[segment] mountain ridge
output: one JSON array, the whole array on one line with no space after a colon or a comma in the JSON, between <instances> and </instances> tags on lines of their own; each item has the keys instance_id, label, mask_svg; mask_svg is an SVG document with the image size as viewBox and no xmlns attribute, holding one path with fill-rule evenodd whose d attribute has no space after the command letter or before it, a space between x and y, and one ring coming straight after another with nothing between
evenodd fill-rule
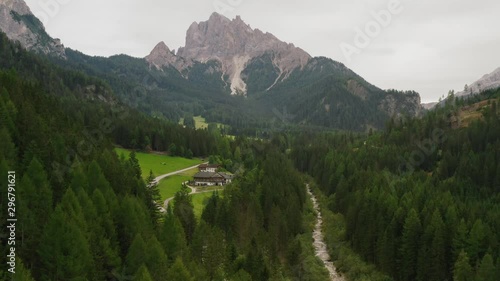
<instances>
[{"instance_id":1,"label":"mountain ridge","mask_svg":"<svg viewBox=\"0 0 500 281\"><path fill-rule=\"evenodd\" d=\"M492 72L484 75L482 77L466 87L463 91L456 93L456 96L460 97L467 96L473 94L477 94L481 92L486 90L495 89L500 87L500 67L499 67Z\"/></svg>"},{"instance_id":2,"label":"mountain ridge","mask_svg":"<svg viewBox=\"0 0 500 281\"><path fill-rule=\"evenodd\" d=\"M186 44L178 50L176 55L172 53L176 58L175 60L182 58L187 61L197 61L203 63L213 60L221 62L221 72L229 77L228 82L231 86L231 95L243 94L247 94L246 84L241 75L250 60L268 53L274 54L273 64L279 69L279 77L284 78L292 71L298 67L303 68L311 58L307 52L288 43L281 41L272 34L263 32L258 29L253 29L238 16L232 20L214 12L207 21L193 22L186 32ZM181 72L192 64L186 64L180 65L172 62L173 57L168 57L162 62L156 58L162 57L155 51L156 47L146 59L146 60L157 67L172 66Z\"/></svg>"},{"instance_id":3,"label":"mountain ridge","mask_svg":"<svg viewBox=\"0 0 500 281\"><path fill-rule=\"evenodd\" d=\"M54 39L47 34L41 21L33 15L28 5L22 0L0 0L0 30L4 31L9 39L13 41L18 41L22 46L28 50L47 55L65 58L65 50L64 46L59 39Z\"/></svg>"},{"instance_id":4,"label":"mountain ridge","mask_svg":"<svg viewBox=\"0 0 500 281\"><path fill-rule=\"evenodd\" d=\"M47 49L55 40L46 33L42 23L31 14L27 15L36 28L28 34L46 39L31 46L25 43L24 47L38 53L46 54L60 66L69 70L77 69L92 77L98 77L108 83L115 94L123 101L147 114L160 118L166 118L176 123L185 116L203 116L209 121L229 125L232 134L247 134L256 135L259 129L276 128L276 122L286 126L313 127L358 131L383 128L389 118L406 116L411 117L421 116L420 94L412 91L385 91L371 84L343 64L325 57L311 57L308 53L292 44L281 41L271 34L251 27L238 16L232 20L215 13L206 21L194 22L186 32L186 45L176 51L169 48L165 42L158 43L146 58L135 58L125 55L106 57L91 56L63 47L61 56L55 49ZM286 112L286 121L282 117L281 108ZM22 6L23 0L11 0ZM13 30L3 29L8 35ZM15 20L10 16L9 21Z\"/></svg>"}]
</instances>

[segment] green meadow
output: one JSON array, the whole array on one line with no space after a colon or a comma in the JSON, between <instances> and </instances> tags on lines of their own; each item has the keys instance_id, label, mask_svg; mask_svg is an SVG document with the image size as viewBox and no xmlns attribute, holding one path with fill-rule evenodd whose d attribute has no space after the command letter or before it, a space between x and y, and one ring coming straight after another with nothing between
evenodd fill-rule
<instances>
[{"instance_id":1,"label":"green meadow","mask_svg":"<svg viewBox=\"0 0 500 281\"><path fill-rule=\"evenodd\" d=\"M193 179L194 174L198 172L197 168L186 171L180 174L171 176L160 181L158 187L162 200L163 201L167 199L175 196L175 193L181 190L181 185L182 183Z\"/></svg>"},{"instance_id":2,"label":"green meadow","mask_svg":"<svg viewBox=\"0 0 500 281\"><path fill-rule=\"evenodd\" d=\"M201 116L196 116L192 118L195 120L195 128L198 129L204 129L208 128L208 123L207 123L205 118ZM215 123L219 129L225 126L224 124L219 123ZM181 125L184 123L184 118L181 118L179 122Z\"/></svg>"},{"instance_id":3,"label":"green meadow","mask_svg":"<svg viewBox=\"0 0 500 281\"><path fill-rule=\"evenodd\" d=\"M197 158L190 159L179 157L173 157L166 155L151 153L136 152L136 156L138 160L141 167L142 171L143 178L147 178L151 169L154 175L158 176L179 170L197 165L204 162L200 159L195 159ZM132 151L126 149L120 148L115 148L116 152L119 156L123 154L127 159Z\"/></svg>"}]
</instances>

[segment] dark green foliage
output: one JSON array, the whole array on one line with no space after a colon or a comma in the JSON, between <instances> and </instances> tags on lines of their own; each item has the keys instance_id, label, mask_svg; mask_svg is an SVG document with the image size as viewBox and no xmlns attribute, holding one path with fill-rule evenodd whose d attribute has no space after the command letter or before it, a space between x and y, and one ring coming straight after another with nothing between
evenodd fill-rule
<instances>
[{"instance_id":1,"label":"dark green foliage","mask_svg":"<svg viewBox=\"0 0 500 281\"><path fill-rule=\"evenodd\" d=\"M497 279L498 279L497 270L494 264L494 262L491 254L486 254L483 258L476 273L476 281L493 281Z\"/></svg>"},{"instance_id":2,"label":"dark green foliage","mask_svg":"<svg viewBox=\"0 0 500 281\"><path fill-rule=\"evenodd\" d=\"M468 257L466 252L462 251L459 255L457 260L454 265L453 272L453 280L456 281L472 281L474 280L474 276L473 269L470 264L469 261L469 257Z\"/></svg>"},{"instance_id":3,"label":"dark green foliage","mask_svg":"<svg viewBox=\"0 0 500 281\"><path fill-rule=\"evenodd\" d=\"M196 127L195 121L192 115L191 115L184 117L183 125L187 127L188 128L190 128L195 129Z\"/></svg>"},{"instance_id":4,"label":"dark green foliage","mask_svg":"<svg viewBox=\"0 0 500 281\"><path fill-rule=\"evenodd\" d=\"M494 90L462 100L458 99L430 112L420 120L407 119L393 120L387 124L387 131L366 136L349 133L341 134L303 134L295 138L291 155L297 167L313 176L330 199L328 208L345 216L346 227L345 235L353 250L366 261L375 265L395 280L407 281L414 280L475 280L485 257L485 267L480 274L487 276L486 272L493 272L490 260L498 259L500 222L499 207L499 191L496 184L498 166L500 159L500 120L494 110L492 101L481 110L484 117L459 128L454 120L461 108L481 101L498 99L500 91Z\"/></svg>"},{"instance_id":5,"label":"dark green foliage","mask_svg":"<svg viewBox=\"0 0 500 281\"><path fill-rule=\"evenodd\" d=\"M46 227L42 236L38 252L41 267L38 272L40 277L39 280L66 280L70 279L77 280L83 280L86 278L90 278L93 266L93 262L89 244L86 238L86 229L84 225L79 225L78 221L82 222L84 219L81 213L76 212L71 215L65 213L69 210L64 210L63 206L58 206L52 215ZM72 200L75 194L68 193L67 199L72 201L72 207L75 207L75 212L80 206Z\"/></svg>"},{"instance_id":6,"label":"dark green foliage","mask_svg":"<svg viewBox=\"0 0 500 281\"><path fill-rule=\"evenodd\" d=\"M184 230L182 225L178 217L173 215L172 211L169 205L166 216L164 218L163 226L161 226L160 232L158 237L164 248L165 252L172 261L176 258L182 255L185 251L187 247L186 239Z\"/></svg>"},{"instance_id":7,"label":"dark green foliage","mask_svg":"<svg viewBox=\"0 0 500 281\"><path fill-rule=\"evenodd\" d=\"M18 253L25 266L18 265L20 270L29 268L35 280L121 280L135 278L142 280L163 280L170 275L175 280L198 280L221 279L231 276L255 276L257 281L283 275L287 264L288 243L302 231L302 207L305 200L304 189L300 179L285 156L271 152L277 150L272 146L257 149L254 141L243 138L234 141L221 137L217 131L199 130L195 131L164 120L149 118L125 106L121 106L105 83L74 70L62 69L11 44L3 36L0 41L0 51L5 55L0 62L0 128L1 142L0 171L16 170L18 178L17 186L19 223L18 242ZM113 142L129 148L151 147L156 150L165 150L172 146L190 156L217 155L225 168L240 172L242 180L234 182L224 196L215 195L205 212L204 218L210 225L195 220L190 197L185 190L177 195L164 217L158 217L157 206L152 201L159 199L151 175L147 183L141 177L140 167L135 158L121 159L113 152ZM5 182L1 182L2 188L1 207L5 207ZM208 230L197 235L200 239L192 239L196 229ZM6 66L20 71L5 71ZM273 210L272 215L264 213L268 209ZM6 221L2 212L2 225ZM107 100L95 99L98 95Z\"/></svg>"},{"instance_id":8,"label":"dark green foliage","mask_svg":"<svg viewBox=\"0 0 500 281\"><path fill-rule=\"evenodd\" d=\"M192 277L180 258L177 258L175 262L171 268L169 270L167 275L166 275L168 280L190 281L193 281L193 277Z\"/></svg>"},{"instance_id":9,"label":"dark green foliage","mask_svg":"<svg viewBox=\"0 0 500 281\"><path fill-rule=\"evenodd\" d=\"M138 270L134 277L133 281L153 281L148 269L145 265L142 265Z\"/></svg>"},{"instance_id":10,"label":"dark green foliage","mask_svg":"<svg viewBox=\"0 0 500 281\"><path fill-rule=\"evenodd\" d=\"M189 195L190 192L187 187L183 185L182 189L174 195L173 204L174 202L173 214L178 218L182 225L186 236L186 241L190 242L193 237L194 232L196 225L196 220L194 214L193 206L191 197Z\"/></svg>"}]
</instances>

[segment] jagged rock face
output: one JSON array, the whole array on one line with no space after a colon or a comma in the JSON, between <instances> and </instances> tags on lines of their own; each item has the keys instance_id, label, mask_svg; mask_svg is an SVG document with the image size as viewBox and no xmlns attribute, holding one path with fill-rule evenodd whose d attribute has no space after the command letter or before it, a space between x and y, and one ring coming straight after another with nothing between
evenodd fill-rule
<instances>
[{"instance_id":1,"label":"jagged rock face","mask_svg":"<svg viewBox=\"0 0 500 281\"><path fill-rule=\"evenodd\" d=\"M500 86L500 68L497 68L496 70L489 74L484 75L482 78L472 84L468 86L468 89L457 93L456 96L467 96L473 94L478 94L482 92L487 90L499 88Z\"/></svg>"},{"instance_id":2,"label":"jagged rock face","mask_svg":"<svg viewBox=\"0 0 500 281\"><path fill-rule=\"evenodd\" d=\"M407 116L418 117L422 115L423 109L420 96L418 93L414 92L415 93L397 94L387 94L381 102L379 106L379 110L386 112L389 116L394 117L399 117L405 115Z\"/></svg>"},{"instance_id":3,"label":"jagged rock face","mask_svg":"<svg viewBox=\"0 0 500 281\"><path fill-rule=\"evenodd\" d=\"M184 59L184 58L175 55L174 51L170 50L163 41L159 43L145 59L151 64L160 69L166 66L173 66L179 70L183 70L193 65L193 61Z\"/></svg>"},{"instance_id":4,"label":"jagged rock face","mask_svg":"<svg viewBox=\"0 0 500 281\"><path fill-rule=\"evenodd\" d=\"M216 60L220 62L222 66L223 77L227 75L231 84L231 90L232 94L241 94L246 95L247 91L246 86L241 74L245 69L248 62L254 58L261 56L267 53L273 53L273 63L280 71L279 75L280 79L298 67L303 68L308 62L311 56L301 49L281 41L271 34L263 32L257 29L253 29L241 20L239 16L231 20L214 12L208 21L192 24L187 32L185 47L179 49L175 59L170 55L164 56L165 60L158 60L154 62L150 57L162 57L156 54L151 54L147 59L150 63L161 66L168 65L172 65L181 71L186 65L179 68L178 64L166 62L169 60L174 62L183 57L187 61L191 60L204 63L212 60Z\"/></svg>"},{"instance_id":5,"label":"jagged rock face","mask_svg":"<svg viewBox=\"0 0 500 281\"><path fill-rule=\"evenodd\" d=\"M0 0L0 28L7 36L11 41L19 41L22 46L28 50L40 53L53 55L61 57L65 57L65 50L59 39L53 39L46 33L42 23L34 16L24 1L20 0ZM31 21L31 24L26 23Z\"/></svg>"}]
</instances>

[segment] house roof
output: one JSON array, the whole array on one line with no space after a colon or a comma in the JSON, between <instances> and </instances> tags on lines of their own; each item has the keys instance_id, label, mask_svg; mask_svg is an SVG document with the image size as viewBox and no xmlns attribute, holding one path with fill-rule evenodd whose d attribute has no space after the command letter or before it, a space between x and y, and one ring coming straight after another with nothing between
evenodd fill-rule
<instances>
[{"instance_id":1,"label":"house roof","mask_svg":"<svg viewBox=\"0 0 500 281\"><path fill-rule=\"evenodd\" d=\"M226 173L218 173L226 179L233 179L234 176L230 174Z\"/></svg>"},{"instance_id":2,"label":"house roof","mask_svg":"<svg viewBox=\"0 0 500 281\"><path fill-rule=\"evenodd\" d=\"M224 176L218 173L208 172L199 172L193 176L195 177L193 178L220 178L224 177Z\"/></svg>"},{"instance_id":3,"label":"house roof","mask_svg":"<svg viewBox=\"0 0 500 281\"><path fill-rule=\"evenodd\" d=\"M201 164L197 167L202 168L218 168L221 166L218 164Z\"/></svg>"}]
</instances>

